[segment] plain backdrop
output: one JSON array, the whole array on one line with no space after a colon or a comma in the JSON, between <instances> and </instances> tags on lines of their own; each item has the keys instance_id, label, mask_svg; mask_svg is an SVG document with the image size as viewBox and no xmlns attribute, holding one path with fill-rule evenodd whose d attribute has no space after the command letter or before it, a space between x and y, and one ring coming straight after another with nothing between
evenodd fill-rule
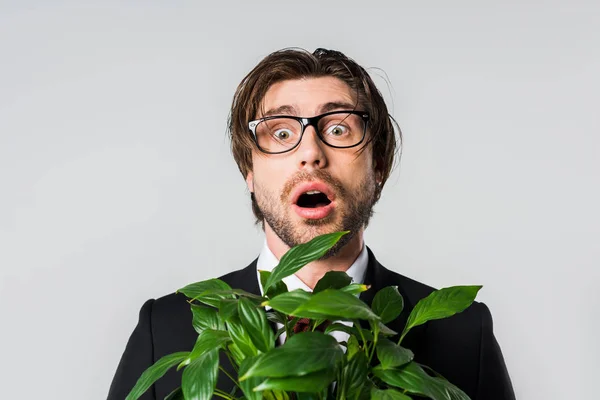
<instances>
[{"instance_id":1,"label":"plain backdrop","mask_svg":"<svg viewBox=\"0 0 600 400\"><path fill-rule=\"evenodd\" d=\"M104 399L119 360L144 300L160 297L188 284L244 267L256 257L263 242L262 231L253 225L248 192L230 153L225 126L232 96L239 81L267 54L282 47L333 48L344 52L371 71L405 137L402 159L385 188L365 240L386 267L435 287L465 284L483 284L478 299L491 307L495 330L519 399L595 399L599 364L600 271L600 138L600 3L596 1L257 1L187 2L183 1L1 1L0 6L0 373L2 399Z\"/></svg>"}]
</instances>

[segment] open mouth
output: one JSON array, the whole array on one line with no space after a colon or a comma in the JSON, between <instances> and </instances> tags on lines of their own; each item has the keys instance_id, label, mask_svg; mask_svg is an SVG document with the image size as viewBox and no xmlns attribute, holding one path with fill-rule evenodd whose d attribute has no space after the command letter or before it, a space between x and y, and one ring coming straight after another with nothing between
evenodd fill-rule
<instances>
[{"instance_id":1,"label":"open mouth","mask_svg":"<svg viewBox=\"0 0 600 400\"><path fill-rule=\"evenodd\" d=\"M314 208L323 207L331 204L331 201L326 194L321 192L317 190L311 190L301 194L298 198L296 205L303 208Z\"/></svg>"}]
</instances>

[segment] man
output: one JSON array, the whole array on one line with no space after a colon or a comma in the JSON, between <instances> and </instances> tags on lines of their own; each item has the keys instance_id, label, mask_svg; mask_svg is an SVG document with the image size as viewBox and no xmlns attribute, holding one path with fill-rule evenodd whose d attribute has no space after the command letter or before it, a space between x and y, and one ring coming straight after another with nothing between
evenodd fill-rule
<instances>
[{"instance_id":1,"label":"man","mask_svg":"<svg viewBox=\"0 0 600 400\"><path fill-rule=\"evenodd\" d=\"M375 292L386 286L397 285L405 301L404 312L389 326L399 332L417 301L432 292L432 288L390 271L380 265L363 241L363 233L391 170L397 148L393 121L381 95L364 69L340 52L318 49L314 53L286 48L267 56L243 79L234 96L229 123L233 155L250 191L253 211L265 234L265 244L258 258L245 268L222 277L230 286L261 294L256 269L271 270L288 249L321 234L345 230L350 231L323 258L307 265L285 281L291 291L299 287L309 291L328 270L345 271L356 281L373 286L360 297L369 304ZM499 346L493 334L491 313L484 304L476 302L465 311L450 318L431 322L413 329L402 343L414 351L417 361L429 366L466 392L474 400L497 400L514 399L514 393ZM197 335L192 327L189 305L183 295L173 294L145 303L140 312L139 322L130 338L117 370L108 395L109 400L124 399L143 371L164 355L193 348ZM181 373L171 370L143 395L143 399L162 399L181 383ZM231 390L231 382L220 378L218 386L227 392Z\"/></svg>"}]
</instances>

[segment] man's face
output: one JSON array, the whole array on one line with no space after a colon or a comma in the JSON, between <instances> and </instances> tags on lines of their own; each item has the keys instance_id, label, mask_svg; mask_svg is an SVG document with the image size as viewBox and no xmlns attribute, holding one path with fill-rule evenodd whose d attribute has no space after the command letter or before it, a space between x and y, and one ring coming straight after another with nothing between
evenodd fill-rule
<instances>
[{"instance_id":1,"label":"man's face","mask_svg":"<svg viewBox=\"0 0 600 400\"><path fill-rule=\"evenodd\" d=\"M253 171L249 173L246 180L250 191L254 193L257 203L265 218L266 234L270 233L268 227L289 247L304 243L321 234L350 230L326 256L333 255L357 234L362 232L372 213L379 174L373 161L371 144L359 154L360 146L343 149L329 147L319 139L313 127L308 126L300 144L291 151L280 154L266 154L257 150L253 151ZM272 110L279 109L276 115L291 115L303 117L312 117L328 111L355 109L356 99L353 91L341 80L331 77L320 77L279 82L271 86L264 97L261 110L268 114ZM333 110L329 109L332 103L348 104ZM264 116L260 113L257 118Z\"/></svg>"}]
</instances>

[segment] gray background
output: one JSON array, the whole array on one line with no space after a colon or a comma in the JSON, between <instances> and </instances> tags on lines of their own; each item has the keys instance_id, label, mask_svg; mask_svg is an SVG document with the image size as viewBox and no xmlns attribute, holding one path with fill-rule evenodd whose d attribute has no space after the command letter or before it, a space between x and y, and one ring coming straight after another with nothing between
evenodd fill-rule
<instances>
[{"instance_id":1,"label":"gray background","mask_svg":"<svg viewBox=\"0 0 600 400\"><path fill-rule=\"evenodd\" d=\"M371 69L405 135L404 156L386 187L365 240L386 267L436 287L464 284L484 284L478 298L490 306L499 340L519 399L557 399L592 398L599 371L599 357L599 177L600 7L598 1L440 1L411 2L285 1L219 2L142 1L0 2L0 343L2 398L51 399L103 399L144 300L159 297L184 285L246 266L258 253L264 237L254 225L247 190L229 152L224 128L232 95L240 79L267 53L288 46L336 48Z\"/></svg>"}]
</instances>

